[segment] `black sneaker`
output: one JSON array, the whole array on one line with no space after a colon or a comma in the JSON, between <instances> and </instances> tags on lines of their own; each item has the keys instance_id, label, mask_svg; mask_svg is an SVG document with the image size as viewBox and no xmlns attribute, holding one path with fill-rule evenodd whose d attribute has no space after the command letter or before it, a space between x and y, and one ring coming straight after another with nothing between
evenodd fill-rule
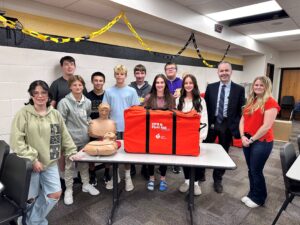
<instances>
[{"instance_id":1,"label":"black sneaker","mask_svg":"<svg viewBox=\"0 0 300 225\"><path fill-rule=\"evenodd\" d=\"M105 184L109 181L111 180L111 176L109 175L105 175L102 177L102 181L103 180Z\"/></svg>"},{"instance_id":2,"label":"black sneaker","mask_svg":"<svg viewBox=\"0 0 300 225\"><path fill-rule=\"evenodd\" d=\"M224 192L223 191L223 187L221 183L219 182L214 182L214 188L215 192L220 193Z\"/></svg>"},{"instance_id":3,"label":"black sneaker","mask_svg":"<svg viewBox=\"0 0 300 225\"><path fill-rule=\"evenodd\" d=\"M94 170L90 171L92 170L89 170L90 178L90 179L89 183L93 186L95 186L93 187L97 186L97 181L96 174Z\"/></svg>"},{"instance_id":4,"label":"black sneaker","mask_svg":"<svg viewBox=\"0 0 300 225\"><path fill-rule=\"evenodd\" d=\"M131 164L130 174L132 177L136 175L136 169L134 164Z\"/></svg>"},{"instance_id":5,"label":"black sneaker","mask_svg":"<svg viewBox=\"0 0 300 225\"><path fill-rule=\"evenodd\" d=\"M149 177L148 169L146 165L142 165L141 172L141 173L146 180L149 180L150 176Z\"/></svg>"},{"instance_id":6,"label":"black sneaker","mask_svg":"<svg viewBox=\"0 0 300 225\"><path fill-rule=\"evenodd\" d=\"M91 185L95 187L96 185L97 187L97 178L95 177L91 177L89 182Z\"/></svg>"},{"instance_id":7,"label":"black sneaker","mask_svg":"<svg viewBox=\"0 0 300 225\"><path fill-rule=\"evenodd\" d=\"M206 181L206 178L205 174L201 176L198 181L202 182Z\"/></svg>"},{"instance_id":8,"label":"black sneaker","mask_svg":"<svg viewBox=\"0 0 300 225\"><path fill-rule=\"evenodd\" d=\"M178 166L173 166L172 172L176 174L179 174L181 171L180 167Z\"/></svg>"}]
</instances>

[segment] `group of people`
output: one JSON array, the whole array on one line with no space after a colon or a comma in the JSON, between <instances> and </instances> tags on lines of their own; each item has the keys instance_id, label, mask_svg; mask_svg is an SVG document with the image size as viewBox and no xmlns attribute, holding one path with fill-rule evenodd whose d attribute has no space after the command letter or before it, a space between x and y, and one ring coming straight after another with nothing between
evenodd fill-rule
<instances>
[{"instance_id":1,"label":"group of people","mask_svg":"<svg viewBox=\"0 0 300 225\"><path fill-rule=\"evenodd\" d=\"M243 87L231 81L232 67L229 62L221 62L218 67L219 82L208 84L203 98L201 97L196 78L193 74L185 74L183 79L177 76L177 65L173 62L167 62L164 68L165 74L159 74L155 76L152 86L145 80L146 68L140 64L134 67L134 75L137 80L126 86L127 70L125 66L119 65L114 68L115 85L104 91L105 75L100 72L92 73L91 80L94 90L86 92L85 83L82 77L74 74L76 68L75 59L70 56L65 56L60 60L63 76L53 82L50 89L46 82L39 80L32 82L28 90L30 97L29 102L16 114L12 124L11 137L11 147L19 156L29 158L33 164L33 168L28 199L27 224L47 224L46 216L58 201L62 193L62 185L59 177L64 177L65 182L64 203L70 206L73 202L73 178L75 167L79 170L82 183L82 191L97 196L100 192L96 188L97 182L94 164L82 163L74 163L80 156L76 153L92 140L99 140L103 138L102 134L89 136L89 125L99 117L98 107L102 103L107 103L110 111L110 120L114 121L113 129L116 134L117 139L123 139L124 131L124 110L135 105L140 105L154 109L175 109L185 112L196 110L201 116L201 122L209 125L200 130L199 138L200 142L211 143L215 142L217 137L220 145L228 152L233 137L242 139L244 153L248 167L250 187L249 193L240 200L247 206L253 208L263 205L267 196L267 191L263 171L264 166L272 149L273 143L272 125L280 108L271 93L272 86L270 79L264 76L255 78L249 95L245 103L245 91ZM146 187L150 191L155 190L155 174L153 165L146 165L142 167L142 172L148 181ZM218 193L223 193L222 179L225 170L219 169L213 169L214 190ZM197 168L195 172L194 195L201 195L200 182L205 181L205 169ZM131 191L135 188L131 178L131 172L136 169L134 165L125 164L125 191ZM158 169L160 174L159 191L166 191L168 187L166 177L167 167L162 165ZM183 167L185 181L179 187L179 192L188 192L189 186L190 167ZM109 165L105 165L105 180L107 189L112 189L113 185L109 172ZM174 168L175 172L179 172L179 168ZM106 111L105 118L109 119Z\"/></svg>"}]
</instances>

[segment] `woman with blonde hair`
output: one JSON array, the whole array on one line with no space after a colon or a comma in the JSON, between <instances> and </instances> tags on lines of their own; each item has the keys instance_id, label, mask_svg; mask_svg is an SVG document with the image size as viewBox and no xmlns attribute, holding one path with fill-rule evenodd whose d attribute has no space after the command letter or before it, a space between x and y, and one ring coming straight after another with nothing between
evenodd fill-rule
<instances>
[{"instance_id":1,"label":"woman with blonde hair","mask_svg":"<svg viewBox=\"0 0 300 225\"><path fill-rule=\"evenodd\" d=\"M241 118L239 128L243 146L243 150L248 168L248 172L250 187L249 193L240 200L248 207L253 208L264 205L267 195L267 190L265 180L263 173L264 166L273 148L273 131L272 126L280 109L279 105L272 96L272 85L270 79L265 76L261 76L255 78L251 87L250 93L246 103L243 109L243 114Z\"/></svg>"}]
</instances>

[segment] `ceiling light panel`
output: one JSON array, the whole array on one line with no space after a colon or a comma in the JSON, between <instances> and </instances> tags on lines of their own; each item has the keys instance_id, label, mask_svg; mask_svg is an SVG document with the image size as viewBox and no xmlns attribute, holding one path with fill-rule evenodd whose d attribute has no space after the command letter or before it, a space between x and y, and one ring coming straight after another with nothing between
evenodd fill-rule
<instances>
[{"instance_id":1,"label":"ceiling light panel","mask_svg":"<svg viewBox=\"0 0 300 225\"><path fill-rule=\"evenodd\" d=\"M205 15L219 22L221 21L225 21L240 18L256 15L272 12L283 10L282 9L278 4L277 2L272 0L273 1L269 1L261 3L251 5L237 8L223 11L209 14Z\"/></svg>"}]
</instances>

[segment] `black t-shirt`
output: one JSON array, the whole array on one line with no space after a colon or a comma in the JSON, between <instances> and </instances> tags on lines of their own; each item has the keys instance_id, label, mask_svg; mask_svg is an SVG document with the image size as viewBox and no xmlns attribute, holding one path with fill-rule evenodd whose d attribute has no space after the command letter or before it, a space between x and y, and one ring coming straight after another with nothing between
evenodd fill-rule
<instances>
[{"instance_id":1,"label":"black t-shirt","mask_svg":"<svg viewBox=\"0 0 300 225\"><path fill-rule=\"evenodd\" d=\"M91 113L90 117L93 119L95 119L99 117L98 107L102 102L104 96L104 92L100 95L96 95L94 91L93 90L89 92L88 92L86 96L89 100L90 99L92 104L91 105L92 109L91 107Z\"/></svg>"}]
</instances>

